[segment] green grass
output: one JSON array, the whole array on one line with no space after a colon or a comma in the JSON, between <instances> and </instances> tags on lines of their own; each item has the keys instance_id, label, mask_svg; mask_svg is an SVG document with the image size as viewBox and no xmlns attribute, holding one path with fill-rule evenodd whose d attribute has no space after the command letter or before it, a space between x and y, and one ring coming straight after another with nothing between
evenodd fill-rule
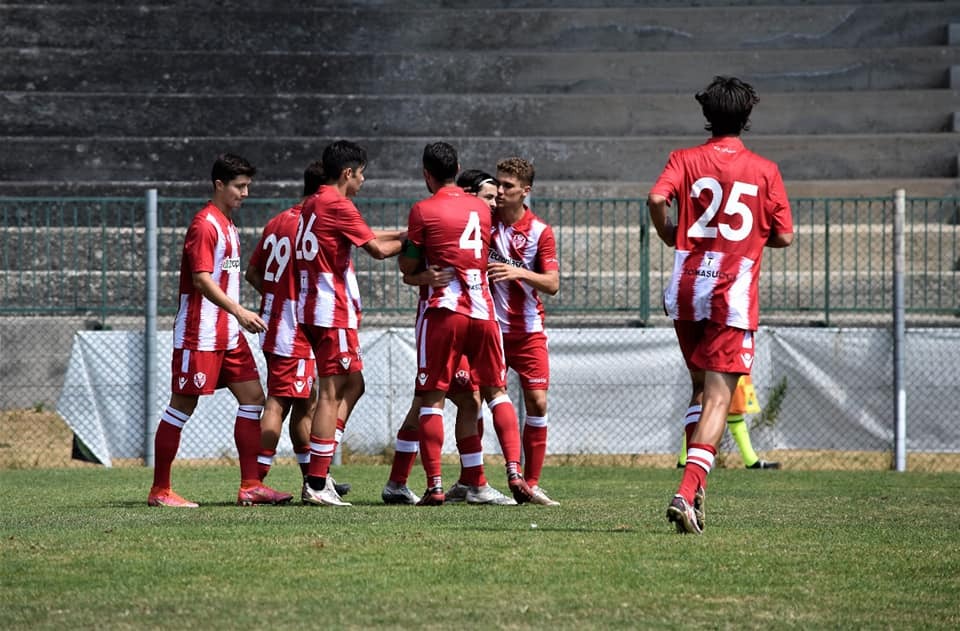
<instances>
[{"instance_id":1,"label":"green grass","mask_svg":"<svg viewBox=\"0 0 960 631\"><path fill-rule=\"evenodd\" d=\"M550 628L956 628L960 623L960 474L715 470L707 496L707 530L702 537L676 535L663 514L680 476L676 470L576 467L549 467L543 482L562 507L387 507L378 499L388 468L353 465L337 469L337 478L353 483L352 508L234 507L238 473L236 467L174 467L174 488L203 505L197 510L153 509L144 504L152 473L148 469L0 471L0 626L6 629L79 628L431 628L435 629ZM299 474L291 464L270 473L273 485L292 491L299 488ZM491 482L505 489L500 468L490 467ZM423 471L415 470L414 487L421 491ZM445 468L446 481L453 482L456 471Z\"/></svg>"}]
</instances>

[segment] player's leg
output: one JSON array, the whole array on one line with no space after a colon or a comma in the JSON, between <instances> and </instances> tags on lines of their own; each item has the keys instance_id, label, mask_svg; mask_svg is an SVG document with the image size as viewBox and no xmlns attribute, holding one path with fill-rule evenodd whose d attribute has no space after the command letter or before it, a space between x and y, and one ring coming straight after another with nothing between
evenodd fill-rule
<instances>
[{"instance_id":1,"label":"player's leg","mask_svg":"<svg viewBox=\"0 0 960 631\"><path fill-rule=\"evenodd\" d=\"M228 383L228 387L238 401L238 409L234 429L234 436L241 468L241 482L236 504L245 506L267 504L285 504L293 498L291 494L277 491L267 486L260 481L258 473L258 457L261 442L260 431L260 419L265 403L264 394L259 379Z\"/></svg>"},{"instance_id":2,"label":"player's leg","mask_svg":"<svg viewBox=\"0 0 960 631\"><path fill-rule=\"evenodd\" d=\"M273 463L282 428L283 421L290 409L293 400L286 397L268 395L266 401L260 421L260 447L257 460L258 464L258 479L262 482L269 473Z\"/></svg>"},{"instance_id":3,"label":"player's leg","mask_svg":"<svg viewBox=\"0 0 960 631\"><path fill-rule=\"evenodd\" d=\"M179 446L182 429L196 408L200 396L176 392L177 377L174 373L174 391L166 408L161 415L155 436L154 445L155 464L153 474L153 483L148 496L148 505L193 508L199 505L182 498L171 489L171 471Z\"/></svg>"},{"instance_id":4,"label":"player's leg","mask_svg":"<svg viewBox=\"0 0 960 631\"><path fill-rule=\"evenodd\" d=\"M387 504L416 504L421 498L410 490L407 483L419 450L419 411L422 406L422 399L415 395L412 400L411 405L396 435L395 446L390 475L381 495L382 500Z\"/></svg>"},{"instance_id":5,"label":"player's leg","mask_svg":"<svg viewBox=\"0 0 960 631\"><path fill-rule=\"evenodd\" d=\"M356 404L365 392L365 383L362 372L357 371L349 374L345 385L337 415L335 435L335 449L340 447L347 422ZM338 483L329 476L337 494L343 496L350 491L351 485L347 483Z\"/></svg>"},{"instance_id":6,"label":"player's leg","mask_svg":"<svg viewBox=\"0 0 960 631\"><path fill-rule=\"evenodd\" d=\"M443 413L445 397L445 392L441 390L418 392L422 402L419 412L421 461L426 475L426 490L418 505L442 505L445 500L441 471L441 457L444 438Z\"/></svg>"}]
</instances>

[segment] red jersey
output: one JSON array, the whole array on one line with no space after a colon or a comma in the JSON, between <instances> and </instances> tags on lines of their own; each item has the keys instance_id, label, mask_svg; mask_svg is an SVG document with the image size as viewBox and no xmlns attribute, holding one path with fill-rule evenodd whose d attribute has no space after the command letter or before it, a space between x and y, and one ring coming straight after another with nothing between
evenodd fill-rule
<instances>
[{"instance_id":1,"label":"red jersey","mask_svg":"<svg viewBox=\"0 0 960 631\"><path fill-rule=\"evenodd\" d=\"M262 351L291 358L313 358L313 352L309 342L297 325L297 277L295 272L293 248L303 205L298 204L273 217L265 226L261 237L249 261L249 265L258 270L262 277L261 316L267 326L267 330L259 334Z\"/></svg>"},{"instance_id":2,"label":"red jersey","mask_svg":"<svg viewBox=\"0 0 960 631\"><path fill-rule=\"evenodd\" d=\"M554 235L551 227L538 218L526 205L523 216L512 225L505 225L494 215L492 229L492 236L489 262L505 263L540 273L559 269ZM540 332L544 330L544 308L538 293L534 288L519 280L492 283L491 287L498 321L503 332Z\"/></svg>"},{"instance_id":3,"label":"red jersey","mask_svg":"<svg viewBox=\"0 0 960 631\"><path fill-rule=\"evenodd\" d=\"M487 277L491 222L490 208L485 202L455 186L445 186L429 198L417 202L410 210L408 224L408 240L421 249L425 264L452 270L455 277L447 286L438 288L429 287L426 296L428 308L444 308L476 319L495 320L494 308Z\"/></svg>"},{"instance_id":4,"label":"red jersey","mask_svg":"<svg viewBox=\"0 0 960 631\"><path fill-rule=\"evenodd\" d=\"M297 312L298 322L320 327L357 329L362 308L359 290L351 258L354 246L362 246L376 237L350 199L343 196L335 187L324 185L304 203L297 232L295 251L299 285Z\"/></svg>"},{"instance_id":5,"label":"red jersey","mask_svg":"<svg viewBox=\"0 0 960 631\"><path fill-rule=\"evenodd\" d=\"M207 351L231 350L237 347L239 340L239 323L234 317L206 298L194 287L192 275L197 272L209 272L213 280L228 297L239 304L240 298L240 257L238 231L232 220L227 218L213 203L209 203L193 217L187 232L182 253L179 286L179 306L174 325L174 348Z\"/></svg>"},{"instance_id":6,"label":"red jersey","mask_svg":"<svg viewBox=\"0 0 960 631\"><path fill-rule=\"evenodd\" d=\"M793 231L792 216L779 169L775 163L746 149L739 137L714 137L702 145L672 152L665 168L651 191L677 203L677 234L674 266L671 280L664 294L664 304L668 315L675 320L697 321L706 319L737 328L757 330L759 317L758 280L763 249L771 233L789 233Z\"/></svg>"}]
</instances>

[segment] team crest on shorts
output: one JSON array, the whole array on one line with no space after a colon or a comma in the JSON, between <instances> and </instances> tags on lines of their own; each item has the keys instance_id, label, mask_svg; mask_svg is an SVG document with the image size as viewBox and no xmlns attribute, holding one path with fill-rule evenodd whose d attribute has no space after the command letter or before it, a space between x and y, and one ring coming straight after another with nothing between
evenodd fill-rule
<instances>
[{"instance_id":1,"label":"team crest on shorts","mask_svg":"<svg viewBox=\"0 0 960 631\"><path fill-rule=\"evenodd\" d=\"M470 384L470 377L469 373L465 370L462 369L457 371L454 377L455 383L460 386L466 386Z\"/></svg>"},{"instance_id":2,"label":"team crest on shorts","mask_svg":"<svg viewBox=\"0 0 960 631\"><path fill-rule=\"evenodd\" d=\"M178 381L179 383L179 388L182 390L188 381L189 380L185 377L179 377Z\"/></svg>"},{"instance_id":3,"label":"team crest on shorts","mask_svg":"<svg viewBox=\"0 0 960 631\"><path fill-rule=\"evenodd\" d=\"M295 380L293 384L295 389L298 393L303 391L303 390L306 385L306 383L302 380Z\"/></svg>"},{"instance_id":4,"label":"team crest on shorts","mask_svg":"<svg viewBox=\"0 0 960 631\"><path fill-rule=\"evenodd\" d=\"M351 364L351 358L349 357L344 356L339 359L339 362L344 370L348 370Z\"/></svg>"},{"instance_id":5,"label":"team crest on shorts","mask_svg":"<svg viewBox=\"0 0 960 631\"><path fill-rule=\"evenodd\" d=\"M754 358L752 353L744 352L739 356L745 366L748 370L751 366Z\"/></svg>"},{"instance_id":6,"label":"team crest on shorts","mask_svg":"<svg viewBox=\"0 0 960 631\"><path fill-rule=\"evenodd\" d=\"M425 372L420 372L417 377L418 382L421 386L425 384L427 380L428 376Z\"/></svg>"},{"instance_id":7,"label":"team crest on shorts","mask_svg":"<svg viewBox=\"0 0 960 631\"><path fill-rule=\"evenodd\" d=\"M206 376L204 372L199 372L193 375L193 383L198 389L203 388L206 382Z\"/></svg>"}]
</instances>

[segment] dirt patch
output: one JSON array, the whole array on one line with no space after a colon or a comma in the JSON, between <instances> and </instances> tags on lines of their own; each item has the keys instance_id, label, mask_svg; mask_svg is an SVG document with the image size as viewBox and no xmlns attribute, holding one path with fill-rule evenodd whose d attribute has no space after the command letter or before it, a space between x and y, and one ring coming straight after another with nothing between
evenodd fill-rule
<instances>
[{"instance_id":1,"label":"dirt patch","mask_svg":"<svg viewBox=\"0 0 960 631\"><path fill-rule=\"evenodd\" d=\"M49 411L26 409L0 412L0 469L83 467L99 466L72 458L73 434L58 413Z\"/></svg>"}]
</instances>

